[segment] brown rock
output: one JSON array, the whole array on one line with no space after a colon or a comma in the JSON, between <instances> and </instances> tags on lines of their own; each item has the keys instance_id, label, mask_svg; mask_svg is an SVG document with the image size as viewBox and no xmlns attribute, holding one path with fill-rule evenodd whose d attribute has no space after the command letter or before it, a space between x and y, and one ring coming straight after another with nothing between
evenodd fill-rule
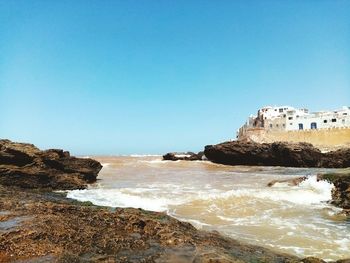
<instances>
[{"instance_id":1,"label":"brown rock","mask_svg":"<svg viewBox=\"0 0 350 263\"><path fill-rule=\"evenodd\" d=\"M204 153L208 160L218 163L232 165L256 165L275 166L298 167L325 167L340 168L350 166L350 149L344 149L327 153L323 153L311 144L307 143L289 143L285 142L265 143L261 144L253 142L235 141L230 142L226 142L215 145L209 145L205 147Z\"/></svg>"},{"instance_id":2,"label":"brown rock","mask_svg":"<svg viewBox=\"0 0 350 263\"><path fill-rule=\"evenodd\" d=\"M182 160L191 161L202 160L204 154L203 152L195 153L191 152L183 153L178 153L172 152L174 153L168 153L164 155L163 156L163 160L169 160L173 161Z\"/></svg>"},{"instance_id":3,"label":"brown rock","mask_svg":"<svg viewBox=\"0 0 350 263\"><path fill-rule=\"evenodd\" d=\"M348 211L346 212L349 212L350 208L350 171L348 170L347 170L343 172L333 173L322 174L318 175L318 179L321 180L326 180L334 184L335 187L332 191L332 199L331 203Z\"/></svg>"},{"instance_id":4,"label":"brown rock","mask_svg":"<svg viewBox=\"0 0 350 263\"><path fill-rule=\"evenodd\" d=\"M6 140L0 140L0 184L7 185L15 185L20 187L37 189L41 188L60 189L64 190L69 189L80 189L85 188L87 183L91 183L96 181L97 174L101 170L102 166L99 162L91 159L78 158L70 156L69 152L57 149L53 149L42 151L33 145L24 143L17 143Z\"/></svg>"},{"instance_id":5,"label":"brown rock","mask_svg":"<svg viewBox=\"0 0 350 263\"><path fill-rule=\"evenodd\" d=\"M307 263L326 263L326 261L324 261L324 260L313 257L308 257L304 259L300 262Z\"/></svg>"},{"instance_id":6,"label":"brown rock","mask_svg":"<svg viewBox=\"0 0 350 263\"><path fill-rule=\"evenodd\" d=\"M7 216L1 219L3 224L10 221L17 222L10 228L2 229L0 223L0 258L5 262L135 262L272 262L300 262L297 257L277 252L258 246L242 243L214 232L206 232L195 229L191 224L177 220L163 213L145 211L141 209L125 208L109 209L69 200L56 193L35 193L30 190L0 186L0 211L7 211Z\"/></svg>"},{"instance_id":7,"label":"brown rock","mask_svg":"<svg viewBox=\"0 0 350 263\"><path fill-rule=\"evenodd\" d=\"M281 180L274 180L268 183L267 186L270 187L271 187L277 183L286 183L290 186L296 186L298 185L308 177L304 176L303 177L293 178Z\"/></svg>"}]
</instances>

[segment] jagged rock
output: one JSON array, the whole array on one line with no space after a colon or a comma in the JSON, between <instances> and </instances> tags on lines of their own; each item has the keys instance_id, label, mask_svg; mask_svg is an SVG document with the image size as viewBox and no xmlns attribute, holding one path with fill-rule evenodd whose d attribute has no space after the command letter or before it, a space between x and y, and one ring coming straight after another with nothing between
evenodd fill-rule
<instances>
[{"instance_id":1,"label":"jagged rock","mask_svg":"<svg viewBox=\"0 0 350 263\"><path fill-rule=\"evenodd\" d=\"M322 167L341 168L350 166L350 148L327 153L323 153L311 144L307 143L289 143L285 142L265 143L261 144L253 142L232 141L230 142L226 142L215 145L209 145L205 147L204 154L210 161L223 164L232 165L256 165L275 166L298 167Z\"/></svg>"},{"instance_id":2,"label":"jagged rock","mask_svg":"<svg viewBox=\"0 0 350 263\"><path fill-rule=\"evenodd\" d=\"M31 188L36 189L41 188L60 189L64 190L73 189L80 189L85 188L87 183L95 182L98 173L102 167L100 163L92 159L78 158L70 156L69 152L58 149L53 149L42 151L32 144L20 143L16 143L9 140L0 140L0 184L13 186L14 185L26 188Z\"/></svg>"},{"instance_id":3,"label":"jagged rock","mask_svg":"<svg viewBox=\"0 0 350 263\"><path fill-rule=\"evenodd\" d=\"M339 149L335 151L325 152L327 153L322 154L322 163L323 167L332 167L337 168L346 167L350 167L350 148L342 148L344 149Z\"/></svg>"},{"instance_id":4,"label":"jagged rock","mask_svg":"<svg viewBox=\"0 0 350 263\"><path fill-rule=\"evenodd\" d=\"M80 202L68 199L59 193L48 193L36 192L31 189L22 189L0 185L0 221L4 225L8 222L12 222L11 227L5 229L0 226L0 262L163 262L235 262L239 263L258 262L280 263L323 262L322 260L314 258L301 259L295 256L273 251L263 247L244 243L221 235L216 231L208 232L195 229L190 223L182 222L163 213L146 211L141 209L127 208L110 209L106 207L99 207L87 202Z\"/></svg>"},{"instance_id":5,"label":"jagged rock","mask_svg":"<svg viewBox=\"0 0 350 263\"><path fill-rule=\"evenodd\" d=\"M217 232L207 232L195 229L190 223L182 222L163 213L146 211L141 209L127 208L118 208L113 210L67 199L62 195L55 193L38 193L24 189L20 190L10 187L0 186L0 211L7 211L6 216L0 217L0 222L16 221L12 228L2 229L0 224L0 262L7 262L58 262L269 262L273 263L286 262L300 262L296 256L289 255L258 246L246 244L227 237L222 236Z\"/></svg>"},{"instance_id":6,"label":"jagged rock","mask_svg":"<svg viewBox=\"0 0 350 263\"><path fill-rule=\"evenodd\" d=\"M345 171L333 173L317 174L317 180L325 180L333 184L335 186L332 190L332 200L329 202L334 205L344 209L343 212L346 214L350 215L350 169L346 169ZM291 186L295 186L300 184L303 181L309 177L304 176L302 177L294 178L282 180L273 180L266 185L270 187L278 183L286 183Z\"/></svg>"},{"instance_id":7,"label":"jagged rock","mask_svg":"<svg viewBox=\"0 0 350 263\"><path fill-rule=\"evenodd\" d=\"M349 214L350 210L350 171L348 168L346 171L342 172L333 173L319 174L318 177L319 180L326 180L334 184L334 188L332 191L332 199L331 203L346 210Z\"/></svg>"},{"instance_id":8,"label":"jagged rock","mask_svg":"<svg viewBox=\"0 0 350 263\"><path fill-rule=\"evenodd\" d=\"M163 160L169 160L173 161L182 160L192 161L201 160L203 159L204 152L192 153L194 152L188 152L184 153L168 153L164 155L163 156Z\"/></svg>"},{"instance_id":9,"label":"jagged rock","mask_svg":"<svg viewBox=\"0 0 350 263\"><path fill-rule=\"evenodd\" d=\"M313 257L308 257L304 259L300 262L305 263L326 263L326 261L324 261L324 260Z\"/></svg>"},{"instance_id":10,"label":"jagged rock","mask_svg":"<svg viewBox=\"0 0 350 263\"><path fill-rule=\"evenodd\" d=\"M238 262L281 262L296 263L301 261L298 257L277 252L258 246L246 244L227 237L223 237L217 232L207 232L195 229L191 224L179 221L163 213L145 211L141 209L125 208L113 209L95 206L88 202L79 202L65 198L64 194L34 190L43 188L60 189L71 189L84 187L86 183L95 181L96 177L102 166L94 160L71 157L68 152L60 150L53 150L41 151L33 145L29 144L14 143L7 140L0 140L0 223L0 262ZM322 262L309 257L301 262Z\"/></svg>"}]
</instances>

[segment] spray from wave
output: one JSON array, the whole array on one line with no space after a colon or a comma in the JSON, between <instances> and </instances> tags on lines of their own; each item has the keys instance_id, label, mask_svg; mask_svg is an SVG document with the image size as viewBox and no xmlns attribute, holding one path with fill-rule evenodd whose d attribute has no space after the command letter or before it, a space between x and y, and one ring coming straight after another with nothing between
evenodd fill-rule
<instances>
[{"instance_id":1,"label":"spray from wave","mask_svg":"<svg viewBox=\"0 0 350 263\"><path fill-rule=\"evenodd\" d=\"M287 202L302 205L310 205L321 204L331 200L331 193L334 186L326 181L317 181L317 176L311 176L296 186L284 186L278 185L271 187L267 187L259 189L254 188L240 189L235 189L227 191L218 191L214 189L200 190L193 188L190 192L188 187L184 185L176 188L170 184L158 184L157 188L152 187L134 188L121 188L109 189L93 188L82 190L73 190L68 192L66 197L82 201L90 201L97 205L116 207L128 207L141 208L154 211L166 211L170 205L178 205L195 200L208 201L217 201L234 202L236 198L254 198L267 200L277 202ZM173 195L165 193L172 191ZM174 191L175 188L177 189L176 194Z\"/></svg>"}]
</instances>

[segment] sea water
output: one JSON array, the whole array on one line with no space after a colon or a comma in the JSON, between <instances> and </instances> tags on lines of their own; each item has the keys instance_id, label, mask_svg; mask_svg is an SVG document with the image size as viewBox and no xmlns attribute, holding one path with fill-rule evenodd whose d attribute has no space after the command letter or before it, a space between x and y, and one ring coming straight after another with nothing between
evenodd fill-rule
<instances>
[{"instance_id":1,"label":"sea water","mask_svg":"<svg viewBox=\"0 0 350 263\"><path fill-rule=\"evenodd\" d=\"M195 227L206 230L216 230L235 239L262 246L278 251L292 254L302 257L313 256L329 260L344 258L350 258L350 225L345 216L341 216L340 209L329 204L333 185L325 181L316 181L316 175L321 172L332 171L328 169L291 168L277 167L231 166L218 165L207 161L162 161L160 156L135 156L96 157L104 166L100 173L98 182L85 190L75 190L67 192L68 197L82 201L90 201L97 205L116 207L128 207L141 208L154 211L164 211L175 218L192 223ZM277 183L272 187L266 186L270 181L296 178L302 176L309 177L298 186L292 186L287 183Z\"/></svg>"}]
</instances>

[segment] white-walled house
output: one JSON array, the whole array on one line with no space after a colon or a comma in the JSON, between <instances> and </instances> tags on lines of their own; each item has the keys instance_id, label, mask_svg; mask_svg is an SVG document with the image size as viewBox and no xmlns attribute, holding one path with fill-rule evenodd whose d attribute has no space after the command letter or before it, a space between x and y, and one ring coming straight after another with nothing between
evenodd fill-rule
<instances>
[{"instance_id":1,"label":"white-walled house","mask_svg":"<svg viewBox=\"0 0 350 263\"><path fill-rule=\"evenodd\" d=\"M259 128L269 131L286 131L309 130L340 128L350 127L350 107L343 106L340 110L313 112L309 113L308 109L297 109L290 106L283 106L275 107L267 106L259 109L257 115L251 115L243 126L239 129L237 137L242 136L247 130Z\"/></svg>"}]
</instances>

